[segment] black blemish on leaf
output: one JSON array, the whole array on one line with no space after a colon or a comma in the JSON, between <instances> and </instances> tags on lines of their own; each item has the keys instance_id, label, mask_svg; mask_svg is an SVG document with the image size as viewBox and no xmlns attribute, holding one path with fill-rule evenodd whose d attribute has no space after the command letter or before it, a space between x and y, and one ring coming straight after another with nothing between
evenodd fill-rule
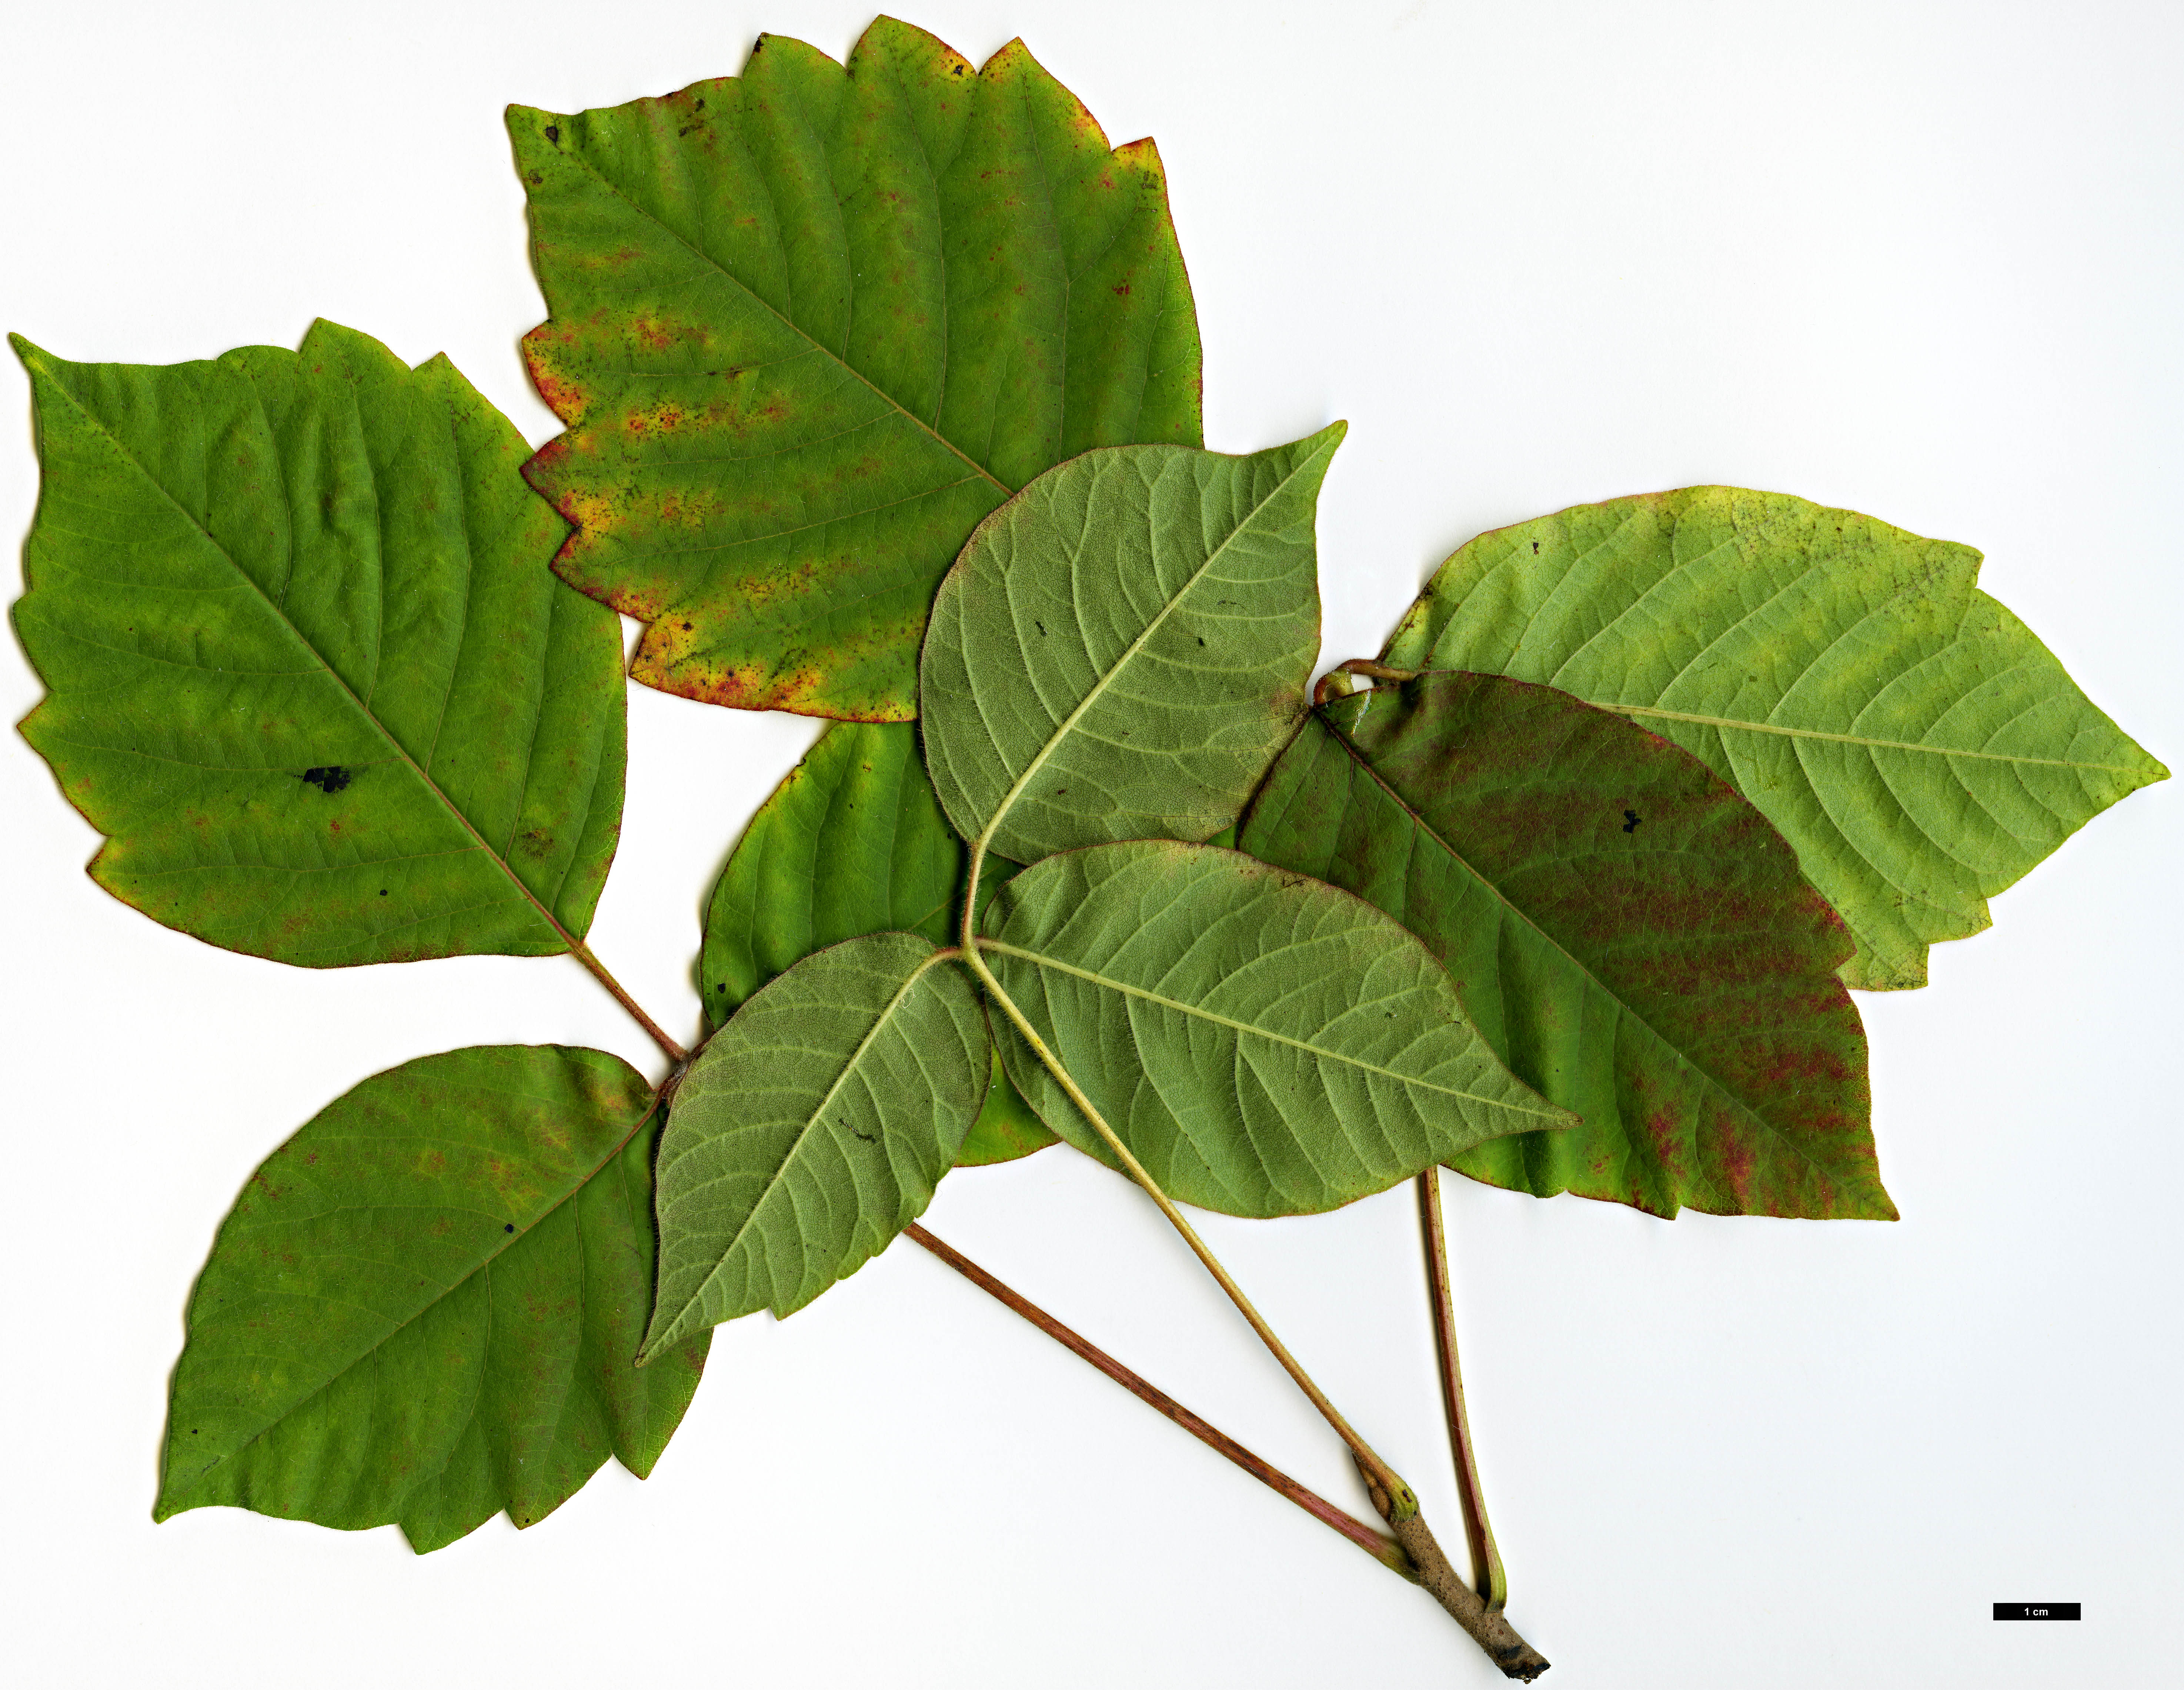
<instances>
[{"instance_id":1,"label":"black blemish on leaf","mask_svg":"<svg viewBox=\"0 0 2184 1690\"><path fill-rule=\"evenodd\" d=\"M388 895L387 889L380 889L377 895L383 897Z\"/></svg>"},{"instance_id":2,"label":"black blemish on leaf","mask_svg":"<svg viewBox=\"0 0 2184 1690\"><path fill-rule=\"evenodd\" d=\"M1621 830L1627 834L1633 834L1641 823L1641 819L1635 811L1627 809L1623 812L1625 819Z\"/></svg>"},{"instance_id":3,"label":"black blemish on leaf","mask_svg":"<svg viewBox=\"0 0 2184 1690\"><path fill-rule=\"evenodd\" d=\"M1540 552L1540 543L1535 540L1532 542L1532 550L1535 555Z\"/></svg>"},{"instance_id":4,"label":"black blemish on leaf","mask_svg":"<svg viewBox=\"0 0 2184 1690\"><path fill-rule=\"evenodd\" d=\"M1042 637L1047 637L1047 632L1043 622L1035 619L1035 626Z\"/></svg>"},{"instance_id":5,"label":"black blemish on leaf","mask_svg":"<svg viewBox=\"0 0 2184 1690\"><path fill-rule=\"evenodd\" d=\"M693 627L693 623L686 620L681 626L683 631L691 631Z\"/></svg>"},{"instance_id":6,"label":"black blemish on leaf","mask_svg":"<svg viewBox=\"0 0 2184 1690\"><path fill-rule=\"evenodd\" d=\"M960 64L953 67L953 74L960 77L965 74L965 67Z\"/></svg>"},{"instance_id":7,"label":"black blemish on leaf","mask_svg":"<svg viewBox=\"0 0 2184 1690\"><path fill-rule=\"evenodd\" d=\"M1205 638L1201 636L1197 638L1197 643L1200 647L1204 647L1206 644Z\"/></svg>"},{"instance_id":8,"label":"black blemish on leaf","mask_svg":"<svg viewBox=\"0 0 2184 1690\"><path fill-rule=\"evenodd\" d=\"M308 769L298 777L304 784L315 786L328 795L337 793L350 784L353 778L353 771L343 766L326 766Z\"/></svg>"},{"instance_id":9,"label":"black blemish on leaf","mask_svg":"<svg viewBox=\"0 0 2184 1690\"><path fill-rule=\"evenodd\" d=\"M547 125L544 129L543 132L549 142L558 145L559 131L557 125Z\"/></svg>"},{"instance_id":10,"label":"black blemish on leaf","mask_svg":"<svg viewBox=\"0 0 2184 1690\"><path fill-rule=\"evenodd\" d=\"M505 1224L504 1229L504 1232L512 1234L515 1230L512 1224Z\"/></svg>"}]
</instances>

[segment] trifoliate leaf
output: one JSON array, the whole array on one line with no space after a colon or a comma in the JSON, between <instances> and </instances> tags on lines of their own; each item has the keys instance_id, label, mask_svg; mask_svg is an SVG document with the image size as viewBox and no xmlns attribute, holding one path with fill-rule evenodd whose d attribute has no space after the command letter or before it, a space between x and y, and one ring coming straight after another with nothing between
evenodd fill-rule
<instances>
[{"instance_id":1,"label":"trifoliate leaf","mask_svg":"<svg viewBox=\"0 0 2184 1690\"><path fill-rule=\"evenodd\" d=\"M567 115L512 107L509 117L550 318L524 342L535 383L570 429L538 455L528 473L578 528L556 563L567 581L649 625L632 673L644 683L715 703L878 721L915 715L916 649L935 587L978 520L1042 471L1090 447L1138 442L1200 443L1199 337L1157 152L1149 139L1113 150L1087 110L1013 42L978 71L928 34L883 17L842 66L793 39L762 36L741 78L703 81L666 98Z\"/></svg>"},{"instance_id":2,"label":"trifoliate leaf","mask_svg":"<svg viewBox=\"0 0 2184 1690\"><path fill-rule=\"evenodd\" d=\"M90 870L102 886L163 923L224 947L288 962L331 967L482 952L543 956L567 950L587 929L615 847L623 789L624 703L615 617L555 582L547 564L566 527L522 482L523 439L442 357L410 371L367 336L320 321L297 352L244 347L216 360L166 366L70 364L15 339L36 395L43 486L14 624L50 694L22 726L75 805L108 839Z\"/></svg>"},{"instance_id":3,"label":"trifoliate leaf","mask_svg":"<svg viewBox=\"0 0 2184 1690\"><path fill-rule=\"evenodd\" d=\"M1113 1129L1172 1197L1228 1213L1262 1217L1324 1211L1390 1186L1490 1137L1573 1123L1505 1069L1465 1015L1446 970L1395 920L1351 895L1217 847L1139 840L1050 856L1019 874L986 909L980 951L1004 987ZM995 1019L1006 1068L1047 1123L1079 1148L1112 1163L1111 1153L1014 1028Z\"/></svg>"},{"instance_id":4,"label":"trifoliate leaf","mask_svg":"<svg viewBox=\"0 0 2184 1690\"><path fill-rule=\"evenodd\" d=\"M1292 444L1240 458L1178 448L1132 447L1087 454L1046 474L982 524L936 596L922 666L927 765L944 808L961 834L1022 862L1080 845L1146 837L1201 839L1229 824L1306 707L1303 689L1318 652L1319 618L1314 520L1318 488L1346 426L1340 423Z\"/></svg>"},{"instance_id":5,"label":"trifoliate leaf","mask_svg":"<svg viewBox=\"0 0 2184 1690\"><path fill-rule=\"evenodd\" d=\"M924 1210L978 1113L990 1070L990 1049L982 1011L962 971L949 956L913 934L883 933L848 940L801 960L753 996L707 1044L677 1088L657 1168L661 1246L659 1304L642 1353L647 1361L705 1328L764 1308L786 1316L863 1264Z\"/></svg>"},{"instance_id":6,"label":"trifoliate leaf","mask_svg":"<svg viewBox=\"0 0 2184 1690\"><path fill-rule=\"evenodd\" d=\"M1694 757L1630 722L1546 688L1485 675L1428 672L1408 683L1338 700L1315 711L1255 800L1241 840L1252 855L1354 891L1403 923L1446 964L1466 1007L1499 1057L1546 1098L1582 1116L1581 1129L1500 1137L1461 1154L1451 1164L1477 1178L1545 1196L1566 1189L1673 1216L1682 1205L1714 1213L1894 1219L1875 1163L1864 1037L1856 1007L1834 972L1852 951L1847 930L1799 873L1793 852L1757 810Z\"/></svg>"},{"instance_id":7,"label":"trifoliate leaf","mask_svg":"<svg viewBox=\"0 0 2184 1690\"><path fill-rule=\"evenodd\" d=\"M2029 628L1975 586L1980 554L1791 497L1726 488L1695 488L1580 507L1479 537L1447 561L1390 640L1384 659L1392 667L1491 672L1549 685L1628 716L1698 756L1758 807L1793 845L1804 873L1849 926L1858 949L1842 977L1871 990L1923 985L1929 944L1975 934L1990 924L1986 900L2015 882L2097 812L2168 772L2092 704Z\"/></svg>"},{"instance_id":8,"label":"trifoliate leaf","mask_svg":"<svg viewBox=\"0 0 2184 1690\"><path fill-rule=\"evenodd\" d=\"M607 1053L559 1047L493 1046L429 1056L369 1079L315 1117L259 1167L224 1224L188 1306L187 1347L176 1369L158 1520L204 1505L230 1505L348 1530L397 1523L420 1553L451 1543L504 1508L519 1527L543 1518L582 1485L611 1453L640 1478L649 1474L696 1389L710 1335L696 1333L639 1372L632 1358L650 1311L655 1263L650 1165L656 1137L651 1090L632 1069Z\"/></svg>"},{"instance_id":9,"label":"trifoliate leaf","mask_svg":"<svg viewBox=\"0 0 2184 1690\"><path fill-rule=\"evenodd\" d=\"M954 941L968 855L942 816L921 761L913 724L830 723L807 755L754 816L717 882L707 913L699 974L709 1019L719 1025L757 989L804 957L846 939L889 930L917 934L939 945ZM1056 1141L1000 1069L996 1057L992 1085L959 1161L979 1166L1013 1159ZM981 878L982 904L1015 872L1017 866L989 855Z\"/></svg>"}]
</instances>

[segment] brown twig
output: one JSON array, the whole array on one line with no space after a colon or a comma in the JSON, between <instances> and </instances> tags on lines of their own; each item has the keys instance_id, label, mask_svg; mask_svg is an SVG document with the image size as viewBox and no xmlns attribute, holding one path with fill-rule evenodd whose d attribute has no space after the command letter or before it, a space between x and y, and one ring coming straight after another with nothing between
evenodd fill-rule
<instances>
[{"instance_id":1,"label":"brown twig","mask_svg":"<svg viewBox=\"0 0 2184 1690\"><path fill-rule=\"evenodd\" d=\"M1498 1613L1507 1604L1507 1578L1485 1512L1469 1428L1460 1371L1447 1260L1438 1168L1429 1168L1418 1176L1419 1201L1445 1411L1478 1591L1490 1609Z\"/></svg>"},{"instance_id":2,"label":"brown twig","mask_svg":"<svg viewBox=\"0 0 2184 1690\"><path fill-rule=\"evenodd\" d=\"M1409 1559L1396 1541L1375 1530L1278 1470L1128 1369L915 1222L905 1229L905 1235L1166 1417L1407 1579L1418 1581Z\"/></svg>"},{"instance_id":3,"label":"brown twig","mask_svg":"<svg viewBox=\"0 0 2184 1690\"><path fill-rule=\"evenodd\" d=\"M1403 1507L1374 1481L1371 1472L1359 1463L1369 1493L1418 1571L1418 1581L1467 1631L1507 1677L1530 1682L1549 1669L1550 1663L1514 1631L1504 1614L1490 1609L1458 1576L1413 1504Z\"/></svg>"},{"instance_id":4,"label":"brown twig","mask_svg":"<svg viewBox=\"0 0 2184 1690\"><path fill-rule=\"evenodd\" d=\"M1401 683L1414 678L1418 672L1393 668L1371 660L1353 659L1338 665L1322 678L1313 691L1314 706L1324 706L1334 697L1347 695L1351 689L1346 678L1354 676Z\"/></svg>"}]
</instances>

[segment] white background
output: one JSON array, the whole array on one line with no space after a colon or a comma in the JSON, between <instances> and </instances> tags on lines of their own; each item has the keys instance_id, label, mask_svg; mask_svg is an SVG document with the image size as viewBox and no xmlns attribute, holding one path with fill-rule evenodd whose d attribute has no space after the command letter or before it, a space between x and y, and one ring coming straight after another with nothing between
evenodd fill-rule
<instances>
[{"instance_id":1,"label":"white background","mask_svg":"<svg viewBox=\"0 0 2184 1690\"><path fill-rule=\"evenodd\" d=\"M2038 630L2098 701L2171 764L2184 756L2176 512L2184 429L2184 13L2165 4L1188 4L931 3L914 18L978 60L1018 33L1120 140L1158 137L1204 332L1207 444L1248 451L1350 418L1320 512L1329 661L1372 652L1431 566L1474 532L1585 500L1710 480L1794 491L1984 549L1984 584ZM719 1333L705 1388L649 1484L611 1468L527 1534L497 1520L443 1553L220 1509L150 1525L164 1389L192 1276L243 1178L293 1127L362 1077L427 1051L493 1041L594 1043L657 1070L642 1038L573 962L493 958L312 973L234 957L154 926L82 875L97 840L14 737L0 746L0 990L6 1001L0 1673L15 1684L1078 1687L1502 1682L1431 1602L1182 1435L905 1244L787 1323L755 1317ZM2174 1684L2181 1565L2176 862L2184 792L2134 796L1995 903L1992 933L1936 950L1927 990L1863 999L1893 1225L1679 1219L1448 1183L1465 1362L1515 1621L1556 1664L1550 1686ZM499 110L510 100L573 111L736 72L760 28L845 54L870 14L833 3L433 4L16 5L0 25L0 321L68 358L168 362L298 337L320 313L377 335L413 363L443 349L537 442L555 427L526 383L515 341L540 315ZM1134 1191L1067 1149L945 1182L931 1226L1308 1483L1367 1513L1346 1460ZM1401 1189L1326 1219L1206 1227L1292 1344L1461 1542L1432 1380L1412 1196ZM816 729L633 691L625 840L592 936L600 955L673 1030L692 1032L697 911L738 827ZM0 367L0 535L19 541L36 499L25 382ZM2081 1600L2079 1626L1995 1625L1995 1599ZM0 651L0 706L18 719L38 690L14 645Z\"/></svg>"}]
</instances>

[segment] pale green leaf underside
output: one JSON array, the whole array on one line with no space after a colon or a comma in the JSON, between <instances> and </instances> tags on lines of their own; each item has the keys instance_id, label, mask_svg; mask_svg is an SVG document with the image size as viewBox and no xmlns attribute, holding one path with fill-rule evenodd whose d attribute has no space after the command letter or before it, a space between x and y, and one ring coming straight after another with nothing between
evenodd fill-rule
<instances>
[{"instance_id":1,"label":"pale green leaf underside","mask_svg":"<svg viewBox=\"0 0 2184 1690\"><path fill-rule=\"evenodd\" d=\"M889 932L850 940L801 960L752 997L708 1043L677 1090L657 1169L661 1247L658 1310L643 1353L647 1359L693 1332L764 1308L786 1316L875 1256L926 1208L979 1110L989 1075L989 1047L983 1012L961 968L916 935Z\"/></svg>"},{"instance_id":2,"label":"pale green leaf underside","mask_svg":"<svg viewBox=\"0 0 2184 1690\"><path fill-rule=\"evenodd\" d=\"M72 364L15 341L33 382L43 482L14 623L50 694L22 727L85 817L108 838L91 870L102 886L163 923L226 947L294 964L336 966L471 953L555 954L585 932L618 834L625 751L619 636L614 616L558 583L547 566L566 527L522 482L523 440L442 357L410 371L370 337L321 321L297 352L245 347L213 361L165 366Z\"/></svg>"},{"instance_id":3,"label":"pale green leaf underside","mask_svg":"<svg viewBox=\"0 0 2184 1690\"><path fill-rule=\"evenodd\" d=\"M187 1345L176 1370L158 1517L221 1504L350 1530L398 1523L420 1553L451 1543L504 1508L519 1527L536 1523L580 1486L611 1453L639 1477L649 1475L696 1389L709 1335L699 1334L640 1373L632 1359L649 1312L654 1270L649 1086L614 1056L563 1047L493 1046L447 1051L372 1077L322 1111L259 1167L225 1222L189 1303Z\"/></svg>"},{"instance_id":4,"label":"pale green leaf underside","mask_svg":"<svg viewBox=\"0 0 2184 1690\"><path fill-rule=\"evenodd\" d=\"M761 36L741 77L701 81L671 96L568 115L511 107L508 121L530 208L535 263L553 315L524 343L536 383L570 429L538 455L529 473L579 528L557 564L567 580L649 624L632 673L645 683L717 703L865 719L906 719L915 712L916 647L935 587L978 521L1042 470L1091 447L1138 442L1200 443L1199 339L1188 280L1168 214L1164 170L1149 139L1112 149L1090 113L1015 42L978 70L927 32L883 17L841 65L802 42Z\"/></svg>"},{"instance_id":5,"label":"pale green leaf underside","mask_svg":"<svg viewBox=\"0 0 2184 1690\"><path fill-rule=\"evenodd\" d=\"M1786 495L1703 486L1583 506L1479 537L1448 559L1390 640L1384 661L1398 667L1474 670L1543 683L1626 715L1694 754L1739 789L1793 845L1803 871L1851 928L1858 951L1841 972L1848 984L1876 990L1924 984L1928 945L1976 933L1990 924L1986 900L2019 879L2095 813L2168 772L2093 705L2023 622L1976 587L1979 553Z\"/></svg>"},{"instance_id":6,"label":"pale green leaf underside","mask_svg":"<svg viewBox=\"0 0 2184 1690\"><path fill-rule=\"evenodd\" d=\"M1171 1196L1220 1212L1260 1217L1324 1211L1389 1187L1490 1137L1573 1123L1506 1071L1464 1014L1447 974L1421 943L1386 915L1353 895L1220 848L1140 840L1065 853L1029 867L998 895L984 916L981 952L1006 990L1112 1128ZM1006 1068L1049 1125L1078 1147L1112 1163L1112 1155L1012 1026L1000 1032Z\"/></svg>"},{"instance_id":7,"label":"pale green leaf underside","mask_svg":"<svg viewBox=\"0 0 2184 1690\"><path fill-rule=\"evenodd\" d=\"M1340 422L1301 442L1241 458L1181 448L1127 447L1086 454L1043 476L980 525L936 597L922 661L922 706L928 767L944 808L960 833L1021 862L1082 845L1143 837L1203 839L1230 823L1304 711L1304 686L1318 652L1319 616L1314 519L1318 488L1346 427Z\"/></svg>"},{"instance_id":8,"label":"pale green leaf underside","mask_svg":"<svg viewBox=\"0 0 2184 1690\"><path fill-rule=\"evenodd\" d=\"M883 931L915 932L938 945L953 942L968 854L942 815L920 758L914 724L830 723L805 758L757 811L728 860L708 906L700 965L701 988L710 1022L722 1023L753 992L802 957L846 939ZM981 1114L963 1146L961 1163L981 1165L1013 1159L1056 1141L996 1067ZM989 897L1017 867L989 855L981 880L982 897Z\"/></svg>"}]
</instances>

